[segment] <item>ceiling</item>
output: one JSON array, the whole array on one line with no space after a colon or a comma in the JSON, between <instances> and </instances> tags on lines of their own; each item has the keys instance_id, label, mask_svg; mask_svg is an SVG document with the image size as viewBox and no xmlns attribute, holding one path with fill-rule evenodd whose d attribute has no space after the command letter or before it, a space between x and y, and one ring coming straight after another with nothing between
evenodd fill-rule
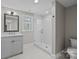
<instances>
[{"instance_id":1,"label":"ceiling","mask_svg":"<svg viewBox=\"0 0 79 59\"><path fill-rule=\"evenodd\" d=\"M46 11L50 10L51 6L52 8L52 2L51 4L52 0L39 0L39 3L35 4L34 1L35 0L2 0L2 6L4 7L13 8L13 9L25 11L34 13L39 14L45 14L46 12Z\"/></svg>"},{"instance_id":2,"label":"ceiling","mask_svg":"<svg viewBox=\"0 0 79 59\"><path fill-rule=\"evenodd\" d=\"M64 6L67 7L77 4L77 0L56 0Z\"/></svg>"},{"instance_id":3,"label":"ceiling","mask_svg":"<svg viewBox=\"0 0 79 59\"><path fill-rule=\"evenodd\" d=\"M42 14L42 15L46 14L46 12L51 10L52 6L52 2L56 1L54 0L39 0L39 3L35 4L34 1L35 0L2 0L1 2L3 7L6 7L14 9L19 10L25 11L38 14ZM66 7L68 7L72 5L76 4L77 0L57 0L57 1Z\"/></svg>"}]
</instances>

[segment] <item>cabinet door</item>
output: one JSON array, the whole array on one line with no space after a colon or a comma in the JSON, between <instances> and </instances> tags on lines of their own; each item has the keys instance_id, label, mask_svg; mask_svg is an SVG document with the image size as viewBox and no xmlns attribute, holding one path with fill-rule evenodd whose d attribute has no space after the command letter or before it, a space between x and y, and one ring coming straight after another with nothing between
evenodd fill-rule
<instances>
[{"instance_id":1,"label":"cabinet door","mask_svg":"<svg viewBox=\"0 0 79 59\"><path fill-rule=\"evenodd\" d=\"M22 36L18 36L20 37L13 37L12 40L12 46L11 47L12 51L11 51L13 56L14 55L21 53L23 50L23 40Z\"/></svg>"},{"instance_id":2,"label":"cabinet door","mask_svg":"<svg viewBox=\"0 0 79 59\"><path fill-rule=\"evenodd\" d=\"M1 46L1 58L4 58L12 56L17 54L23 51L23 37L21 36L14 36L12 37L5 37L1 38L1 43L2 41Z\"/></svg>"},{"instance_id":3,"label":"cabinet door","mask_svg":"<svg viewBox=\"0 0 79 59\"><path fill-rule=\"evenodd\" d=\"M8 37L4 38L6 37L2 38L1 39L1 58L5 58L10 56L11 54L11 48L10 45L11 47L11 42L9 41L11 41Z\"/></svg>"}]
</instances>

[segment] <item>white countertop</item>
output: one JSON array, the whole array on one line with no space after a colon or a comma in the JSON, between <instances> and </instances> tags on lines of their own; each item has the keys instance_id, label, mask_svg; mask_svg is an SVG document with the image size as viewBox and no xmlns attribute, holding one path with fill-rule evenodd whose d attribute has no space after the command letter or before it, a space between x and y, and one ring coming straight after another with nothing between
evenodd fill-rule
<instances>
[{"instance_id":1,"label":"white countertop","mask_svg":"<svg viewBox=\"0 0 79 59\"><path fill-rule=\"evenodd\" d=\"M1 37L7 37L18 36L22 36L24 35L20 33L10 34L6 33L8 34L1 34Z\"/></svg>"}]
</instances>

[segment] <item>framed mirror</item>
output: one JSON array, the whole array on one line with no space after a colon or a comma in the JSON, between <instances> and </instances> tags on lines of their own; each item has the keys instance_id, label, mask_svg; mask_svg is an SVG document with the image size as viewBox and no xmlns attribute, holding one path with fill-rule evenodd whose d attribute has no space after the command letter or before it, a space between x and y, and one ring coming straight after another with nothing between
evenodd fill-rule
<instances>
[{"instance_id":1,"label":"framed mirror","mask_svg":"<svg viewBox=\"0 0 79 59\"><path fill-rule=\"evenodd\" d=\"M14 15L10 14L11 15L7 14L4 14L4 32L19 32L19 16L18 15Z\"/></svg>"}]
</instances>

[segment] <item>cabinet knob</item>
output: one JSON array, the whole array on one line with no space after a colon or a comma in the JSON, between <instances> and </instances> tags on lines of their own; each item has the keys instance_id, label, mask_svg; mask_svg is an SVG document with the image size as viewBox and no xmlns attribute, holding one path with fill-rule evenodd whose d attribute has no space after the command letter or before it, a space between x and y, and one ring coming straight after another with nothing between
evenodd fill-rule
<instances>
[{"instance_id":1,"label":"cabinet knob","mask_svg":"<svg viewBox=\"0 0 79 59\"><path fill-rule=\"evenodd\" d=\"M10 41L13 43L16 41L14 40Z\"/></svg>"},{"instance_id":2,"label":"cabinet knob","mask_svg":"<svg viewBox=\"0 0 79 59\"><path fill-rule=\"evenodd\" d=\"M56 16L51 16L54 18Z\"/></svg>"}]
</instances>

